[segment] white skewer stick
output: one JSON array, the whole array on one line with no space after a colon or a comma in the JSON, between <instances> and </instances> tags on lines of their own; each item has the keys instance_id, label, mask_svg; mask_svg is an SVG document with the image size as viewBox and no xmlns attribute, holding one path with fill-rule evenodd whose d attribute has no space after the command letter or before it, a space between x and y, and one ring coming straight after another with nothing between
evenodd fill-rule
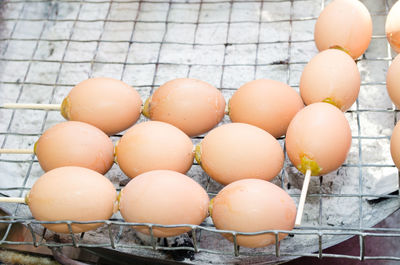
<instances>
[{"instance_id":1,"label":"white skewer stick","mask_svg":"<svg viewBox=\"0 0 400 265\"><path fill-rule=\"evenodd\" d=\"M229 104L226 104L224 112L225 115L229 115Z\"/></svg>"},{"instance_id":2,"label":"white skewer stick","mask_svg":"<svg viewBox=\"0 0 400 265\"><path fill-rule=\"evenodd\" d=\"M59 104L34 104L16 103L6 103L0 106L3 108L12 109L30 109L49 110L61 110L61 105Z\"/></svg>"},{"instance_id":3,"label":"white skewer stick","mask_svg":"<svg viewBox=\"0 0 400 265\"><path fill-rule=\"evenodd\" d=\"M25 198L21 197L0 197L0 202L13 203L24 203L26 202Z\"/></svg>"},{"instance_id":4,"label":"white skewer stick","mask_svg":"<svg viewBox=\"0 0 400 265\"><path fill-rule=\"evenodd\" d=\"M301 194L299 203L295 222L295 226L300 226L301 224L302 217L304 208L305 201L309 185L311 173L311 171L309 168L306 172L304 180Z\"/></svg>"},{"instance_id":5,"label":"white skewer stick","mask_svg":"<svg viewBox=\"0 0 400 265\"><path fill-rule=\"evenodd\" d=\"M34 154L34 150L32 149L0 149L0 154Z\"/></svg>"}]
</instances>

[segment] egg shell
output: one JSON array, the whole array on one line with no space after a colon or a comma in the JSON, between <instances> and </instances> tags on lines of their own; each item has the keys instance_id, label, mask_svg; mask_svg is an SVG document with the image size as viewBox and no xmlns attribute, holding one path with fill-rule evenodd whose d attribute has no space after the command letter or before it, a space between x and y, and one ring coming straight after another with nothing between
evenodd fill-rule
<instances>
[{"instance_id":1,"label":"egg shell","mask_svg":"<svg viewBox=\"0 0 400 265\"><path fill-rule=\"evenodd\" d=\"M117 198L117 193L112 183L104 176L92 170L86 168L72 167L60 167L47 172L38 179L34 184L27 197L29 207L35 219L41 221L63 221L67 220L78 221L86 221L107 220L112 216ZM78 233L93 230L105 224L103 223L94 223L92 224L71 224L73 233ZM69 233L67 224L43 224L43 226L55 232L62 233Z\"/></svg>"},{"instance_id":2,"label":"egg shell","mask_svg":"<svg viewBox=\"0 0 400 265\"><path fill-rule=\"evenodd\" d=\"M277 138L285 134L288 126L291 120L298 111L303 108L304 105L302 100L298 93L288 85L278 81L265 79L259 79L247 83L240 87L233 95L229 102L229 115L232 122L247 123L258 127L268 132L273 136Z\"/></svg>"},{"instance_id":3,"label":"egg shell","mask_svg":"<svg viewBox=\"0 0 400 265\"><path fill-rule=\"evenodd\" d=\"M192 141L186 134L177 128L167 123L156 121L150 121L139 123L128 130L118 143L116 147L116 160L121 169L128 177L132 178L147 171L164 169L173 170L178 172L185 173L189 170L193 163L194 154Z\"/></svg>"},{"instance_id":4,"label":"egg shell","mask_svg":"<svg viewBox=\"0 0 400 265\"><path fill-rule=\"evenodd\" d=\"M398 53L400 53L400 3L398 0L392 7L389 12L387 16L385 26L385 30L388 41L393 49Z\"/></svg>"},{"instance_id":5,"label":"egg shell","mask_svg":"<svg viewBox=\"0 0 400 265\"><path fill-rule=\"evenodd\" d=\"M398 108L400 108L400 55L397 55L393 61L392 62L388 69L386 79L386 85L388 93L392 101L396 106Z\"/></svg>"},{"instance_id":6,"label":"egg shell","mask_svg":"<svg viewBox=\"0 0 400 265\"><path fill-rule=\"evenodd\" d=\"M284 154L279 142L271 135L267 132L255 126L242 123L232 123L219 126L208 133L200 144L201 154L201 166L209 176L218 182L225 185L240 179L251 178L270 180L278 175L283 166Z\"/></svg>"},{"instance_id":7,"label":"egg shell","mask_svg":"<svg viewBox=\"0 0 400 265\"><path fill-rule=\"evenodd\" d=\"M114 160L114 145L108 136L99 129L86 123L74 121L67 121L55 125L44 132L35 145L35 153L41 166L44 171L48 171L58 167L69 166L76 166L88 168L104 174L112 167Z\"/></svg>"},{"instance_id":8,"label":"egg shell","mask_svg":"<svg viewBox=\"0 0 400 265\"><path fill-rule=\"evenodd\" d=\"M341 47L348 52L355 59L361 56L368 47L372 37L372 20L369 11L361 1L355 0L335 0L324 8L317 20L315 26L314 37L316 45L319 51L325 50L337 46Z\"/></svg>"},{"instance_id":9,"label":"egg shell","mask_svg":"<svg viewBox=\"0 0 400 265\"><path fill-rule=\"evenodd\" d=\"M296 207L294 201L284 190L269 182L257 179L246 179L234 182L223 188L211 202L212 212L212 219L216 228L222 230L231 230L239 232L258 232L266 230L292 230L294 226L296 213ZM247 235L237 235L237 243L241 246L254 248L267 246L276 242L275 234L267 233L253 236ZM227 233L222 235L229 240L233 241L233 235ZM288 234L279 233L279 240L285 238Z\"/></svg>"},{"instance_id":10,"label":"egg shell","mask_svg":"<svg viewBox=\"0 0 400 265\"><path fill-rule=\"evenodd\" d=\"M316 162L321 169L319 175L325 174L337 169L345 161L351 145L351 132L349 124L343 113L339 109L332 105L327 103L315 103L306 107L296 114L289 126L286 136L286 150L289 158L293 165L297 167L301 166L301 160L303 156Z\"/></svg>"},{"instance_id":11,"label":"egg shell","mask_svg":"<svg viewBox=\"0 0 400 265\"><path fill-rule=\"evenodd\" d=\"M302 73L300 81L300 93L302 98L306 105L322 101L329 99L334 102L336 106L345 111L351 107L358 97L361 82L361 78L356 64L352 58L349 55L342 51L337 49L329 49L321 52L311 59L311 61L307 64Z\"/></svg>"},{"instance_id":12,"label":"egg shell","mask_svg":"<svg viewBox=\"0 0 400 265\"><path fill-rule=\"evenodd\" d=\"M154 120L161 121L169 123L179 128L191 137L202 134L209 131L221 121L224 116L225 106L225 100L220 91L213 86L203 81L189 78L179 78L167 82L158 88L151 97L149 104L149 119Z\"/></svg>"},{"instance_id":13,"label":"egg shell","mask_svg":"<svg viewBox=\"0 0 400 265\"><path fill-rule=\"evenodd\" d=\"M146 223L151 223L163 225L190 224L193 225L199 225L207 217L209 200L207 193L196 181L180 173L167 170L155 170L140 175L133 179L122 189L120 197L120 213L127 222ZM190 227L169 228L153 227L153 234L157 237L164 237L175 236L190 231ZM140 226L133 227L140 232L150 234L148 227Z\"/></svg>"},{"instance_id":14,"label":"egg shell","mask_svg":"<svg viewBox=\"0 0 400 265\"><path fill-rule=\"evenodd\" d=\"M398 122L393 130L390 142L390 149L392 158L397 168L400 169L400 123Z\"/></svg>"},{"instance_id":15,"label":"egg shell","mask_svg":"<svg viewBox=\"0 0 400 265\"><path fill-rule=\"evenodd\" d=\"M67 120L80 121L88 123L100 129L109 135L112 135L125 130L133 125L139 119L141 112L141 106L142 102L139 94L134 88L119 80L111 78L91 78L80 83L73 88L63 102L62 107L62 114Z\"/></svg>"}]
</instances>

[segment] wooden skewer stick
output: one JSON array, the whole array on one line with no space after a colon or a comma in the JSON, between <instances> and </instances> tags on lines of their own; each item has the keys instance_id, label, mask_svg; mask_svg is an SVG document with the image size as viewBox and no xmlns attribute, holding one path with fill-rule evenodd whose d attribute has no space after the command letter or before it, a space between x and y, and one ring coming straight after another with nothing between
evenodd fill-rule
<instances>
[{"instance_id":1,"label":"wooden skewer stick","mask_svg":"<svg viewBox=\"0 0 400 265\"><path fill-rule=\"evenodd\" d=\"M32 149L0 149L0 154L34 154L34 150Z\"/></svg>"},{"instance_id":2,"label":"wooden skewer stick","mask_svg":"<svg viewBox=\"0 0 400 265\"><path fill-rule=\"evenodd\" d=\"M229 115L229 104L226 104L224 112L225 115Z\"/></svg>"},{"instance_id":3,"label":"wooden skewer stick","mask_svg":"<svg viewBox=\"0 0 400 265\"><path fill-rule=\"evenodd\" d=\"M24 203L24 204L26 203L26 199L23 197L0 197L0 202L13 203Z\"/></svg>"},{"instance_id":4,"label":"wooden skewer stick","mask_svg":"<svg viewBox=\"0 0 400 265\"><path fill-rule=\"evenodd\" d=\"M311 169L307 169L304 180L301 194L297 212L295 223L295 226L300 226L301 224L302 217L304 208L305 201L309 185L311 173Z\"/></svg>"},{"instance_id":5,"label":"wooden skewer stick","mask_svg":"<svg viewBox=\"0 0 400 265\"><path fill-rule=\"evenodd\" d=\"M61 104L34 104L16 103L6 103L0 106L3 108L12 109L30 109L49 110L61 110Z\"/></svg>"}]
</instances>

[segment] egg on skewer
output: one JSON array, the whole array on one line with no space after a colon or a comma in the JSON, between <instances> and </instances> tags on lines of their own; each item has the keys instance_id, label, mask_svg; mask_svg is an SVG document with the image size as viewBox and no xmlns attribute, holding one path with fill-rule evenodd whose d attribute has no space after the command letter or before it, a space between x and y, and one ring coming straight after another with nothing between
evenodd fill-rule
<instances>
[{"instance_id":1,"label":"egg on skewer","mask_svg":"<svg viewBox=\"0 0 400 265\"><path fill-rule=\"evenodd\" d=\"M194 180L180 173L168 170L154 170L140 175L131 180L121 191L120 196L119 210L125 221L139 223L150 223L162 225L176 225L180 224L193 225L199 225L208 215L209 198L205 190ZM175 228L164 228L153 226L152 230L155 237L164 237L175 236L190 231L191 227L187 227L183 226ZM149 228L145 226L136 226L133 228L144 234L150 234Z\"/></svg>"},{"instance_id":2,"label":"egg on skewer","mask_svg":"<svg viewBox=\"0 0 400 265\"><path fill-rule=\"evenodd\" d=\"M340 167L345 160L349 151L351 143L351 132L349 124L343 113L332 105L327 103L315 103L306 107L296 115L290 124L288 130L286 137L286 147L288 156L293 165L304 174L310 168L312 176L322 175L330 172Z\"/></svg>"},{"instance_id":3,"label":"egg on skewer","mask_svg":"<svg viewBox=\"0 0 400 265\"><path fill-rule=\"evenodd\" d=\"M91 78L80 83L74 87L63 101L61 108L61 112L64 118L68 120L79 121L85 122L97 127L109 135L111 135L125 130L132 126L137 121L140 116L142 102L139 93L133 88L122 81L110 78Z\"/></svg>"},{"instance_id":4,"label":"egg on skewer","mask_svg":"<svg viewBox=\"0 0 400 265\"><path fill-rule=\"evenodd\" d=\"M277 140L267 132L255 126L242 123L225 124L210 131L200 143L196 147L196 159L206 173L216 181L224 185L240 179L249 178L255 178L269 180L278 175L283 166L284 156L282 148Z\"/></svg>"},{"instance_id":5,"label":"egg on skewer","mask_svg":"<svg viewBox=\"0 0 400 265\"><path fill-rule=\"evenodd\" d=\"M400 108L400 55L397 55L390 65L387 72L386 79L386 87L390 98L397 108Z\"/></svg>"},{"instance_id":6,"label":"egg on skewer","mask_svg":"<svg viewBox=\"0 0 400 265\"><path fill-rule=\"evenodd\" d=\"M44 171L48 171L55 168L65 166L76 166L88 168L104 174L112 167L114 160L114 145L108 136L98 128L86 123L74 121L66 121L68 122L59 123L45 131L44 133L35 144L35 153L41 166Z\"/></svg>"},{"instance_id":7,"label":"egg on skewer","mask_svg":"<svg viewBox=\"0 0 400 265\"><path fill-rule=\"evenodd\" d=\"M0 198L0 201L12 201L25 202L28 206L34 218L39 221L81 221L79 222L89 221L106 220L110 218L117 209L117 193L112 183L105 177L99 173L86 168L76 167L60 167L47 172L36 181L29 192L26 198L17 198L18 200L14 200L15 198ZM80 233L95 229L105 224L101 222L86 224L71 223L72 233ZM47 224L41 224L48 229L58 233L70 233L67 223Z\"/></svg>"},{"instance_id":8,"label":"egg on skewer","mask_svg":"<svg viewBox=\"0 0 400 265\"><path fill-rule=\"evenodd\" d=\"M305 67L302 73L299 87L301 96L305 104L307 105L318 102L325 102L333 104L341 110L345 111L351 107L358 97L361 82L361 78L356 64L350 56L342 51L337 49L327 49L314 56Z\"/></svg>"},{"instance_id":9,"label":"egg on skewer","mask_svg":"<svg viewBox=\"0 0 400 265\"><path fill-rule=\"evenodd\" d=\"M210 214L216 228L222 230L232 230L238 232L259 232L265 230L284 230L288 231L293 229L296 215L296 207L292 198L281 188L267 181L256 179L242 179L234 182L224 187L210 203ZM274 233L266 233L257 235L237 235L237 244L246 247L264 247L275 243L276 238ZM233 235L225 232L222 236L233 242ZM278 239L281 240L288 235L284 233L279 233Z\"/></svg>"},{"instance_id":10,"label":"egg on skewer","mask_svg":"<svg viewBox=\"0 0 400 265\"><path fill-rule=\"evenodd\" d=\"M247 83L240 87L233 95L229 102L229 115L232 122L247 123L258 127L266 131L276 138L284 135L291 120L298 111L304 107L303 101L296 91L286 84L278 81L266 79L259 79Z\"/></svg>"},{"instance_id":11,"label":"egg on skewer","mask_svg":"<svg viewBox=\"0 0 400 265\"><path fill-rule=\"evenodd\" d=\"M75 121L67 121L55 125L46 130L39 138L35 144L33 149L0 149L0 153L15 154L35 154L42 169L46 172L55 168L66 166L76 166L88 168L104 174L111 168L114 162L114 146L110 138L101 130L89 124Z\"/></svg>"},{"instance_id":12,"label":"egg on skewer","mask_svg":"<svg viewBox=\"0 0 400 265\"><path fill-rule=\"evenodd\" d=\"M190 169L193 163L194 154L192 141L186 134L177 128L165 122L153 121L140 123L135 125L127 131L116 145L115 150L115 159L120 168L128 177L133 178L142 173L153 170L173 170L178 172L185 173Z\"/></svg>"},{"instance_id":13,"label":"egg on skewer","mask_svg":"<svg viewBox=\"0 0 400 265\"><path fill-rule=\"evenodd\" d=\"M300 225L301 217L310 176L316 176L325 174L337 169L342 165L346 158L351 145L351 132L349 124L343 113L339 109L328 103L315 103L306 107L296 114L289 126L286 136L286 148L289 159L296 168L305 175L302 192L298 209L298 215L296 219L296 225Z\"/></svg>"},{"instance_id":14,"label":"egg on skewer","mask_svg":"<svg viewBox=\"0 0 400 265\"><path fill-rule=\"evenodd\" d=\"M400 53L400 3L398 0L392 7L389 12L386 21L385 26L385 30L387 38L388 41L393 49L398 53Z\"/></svg>"},{"instance_id":15,"label":"egg on skewer","mask_svg":"<svg viewBox=\"0 0 400 265\"><path fill-rule=\"evenodd\" d=\"M178 127L190 137L206 133L218 124L223 119L225 111L225 100L220 91L212 85L200 80L188 78L179 78L167 82L158 88L153 94L145 103L143 111L144 115L152 120L166 122Z\"/></svg>"},{"instance_id":16,"label":"egg on skewer","mask_svg":"<svg viewBox=\"0 0 400 265\"><path fill-rule=\"evenodd\" d=\"M27 109L59 110L64 118L71 121L79 121L88 123L100 129L108 135L112 135L125 130L132 126L138 119L141 113L141 108L142 102L139 94L134 88L119 80L111 78L103 78L99 77L85 80L73 87L61 104L37 104L9 103L3 104L1 108Z\"/></svg>"},{"instance_id":17,"label":"egg on skewer","mask_svg":"<svg viewBox=\"0 0 400 265\"><path fill-rule=\"evenodd\" d=\"M317 20L315 26L314 37L316 45L319 51L322 51L331 48L339 48L348 53L351 57L355 59L361 56L368 47L372 37L372 21L371 16L368 10L362 2L357 0L334 0L324 8Z\"/></svg>"}]
</instances>

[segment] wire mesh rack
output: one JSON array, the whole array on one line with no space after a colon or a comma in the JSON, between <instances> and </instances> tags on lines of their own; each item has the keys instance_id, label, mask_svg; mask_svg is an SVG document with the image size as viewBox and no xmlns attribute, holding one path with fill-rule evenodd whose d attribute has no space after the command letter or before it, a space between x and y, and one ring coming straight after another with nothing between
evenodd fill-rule
<instances>
[{"instance_id":1,"label":"wire mesh rack","mask_svg":"<svg viewBox=\"0 0 400 265\"><path fill-rule=\"evenodd\" d=\"M227 100L240 85L257 78L269 78L285 82L298 90L299 77L304 66L317 52L313 39L313 27L320 12L329 1L321 0L196 0L192 1L176 0L7 0L1 2L0 37L0 102L59 103L73 86L88 77L105 76L120 79L135 87L145 100L158 86L171 79L181 77L198 78L211 83L220 89ZM218 234L231 233L234 239L241 234L258 234L216 230L209 218L199 226L190 225L192 230L187 237L190 244L171 244L151 236L145 237L135 233L131 225L147 225L151 231L156 224L136 224L124 222L118 213L109 220L100 220L106 225L96 231L76 235L72 234L71 221L66 221L71 231L69 235L55 237L53 233L42 229L39 221L33 220L26 205L1 205L11 214L1 217L0 223L8 225L0 244L9 245L27 244L54 247L70 246L81 247L101 247L144 256L170 258L165 253L177 250L193 251L197 262L225 263L242 261L276 262L300 256L345 258L363 260L373 259L400 260L400 256L370 256L365 250L365 240L370 237L400 237L400 228L372 228L377 223L400 207L398 195L391 193L398 189L398 173L390 157L389 146L391 131L397 120L397 111L386 94L385 81L386 71L394 55L387 42L384 32L384 20L394 0L364 0L372 15L374 27L373 37L369 49L357 62L362 78L362 84L359 99L346 114L352 129L353 144L345 164L338 171L312 179L306 203L303 225L290 232L290 237L273 246L260 249L239 248L235 239L233 245ZM38 110L12 110L0 108L0 140L2 148L32 148L35 141L46 129L63 120L59 112ZM43 174L34 155L0 155L0 196L24 196L38 177ZM274 182L282 187L298 202L302 178L286 158L284 168ZM330 254L323 250L352 236L359 237L359 255ZM208 177L195 163L188 174L205 187L212 198L222 187ZM18 223L25 224L32 234L33 240L29 242L8 241L11 228ZM127 183L127 178L115 165L107 175L119 190ZM260 231L277 235L287 231ZM197 137L192 140L198 143L203 137ZM123 134L112 137L115 142ZM230 121L225 117L223 124Z\"/></svg>"}]
</instances>

